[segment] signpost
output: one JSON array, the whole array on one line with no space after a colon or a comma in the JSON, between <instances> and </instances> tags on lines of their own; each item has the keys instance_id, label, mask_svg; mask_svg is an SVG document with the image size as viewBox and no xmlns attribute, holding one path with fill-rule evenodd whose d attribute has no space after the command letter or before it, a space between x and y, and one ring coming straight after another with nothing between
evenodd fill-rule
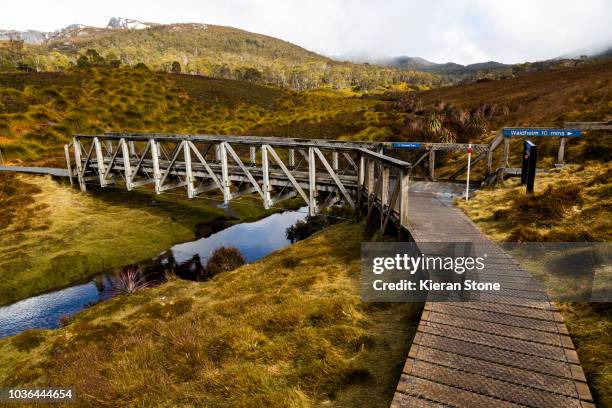
<instances>
[{"instance_id":1,"label":"signpost","mask_svg":"<svg viewBox=\"0 0 612 408\"><path fill-rule=\"evenodd\" d=\"M534 185L536 172L537 152L537 145L528 140L524 142L524 150L522 167L521 176L521 184L527 184L526 189L527 194L532 194L534 190Z\"/></svg>"},{"instance_id":2,"label":"signpost","mask_svg":"<svg viewBox=\"0 0 612 408\"><path fill-rule=\"evenodd\" d=\"M422 147L422 143L406 142L396 142L392 143L392 148L401 148L414 149L418 149Z\"/></svg>"},{"instance_id":3,"label":"signpost","mask_svg":"<svg viewBox=\"0 0 612 408\"><path fill-rule=\"evenodd\" d=\"M565 129L543 128L503 128L503 136L506 137L580 137L582 133L580 129Z\"/></svg>"},{"instance_id":4,"label":"signpost","mask_svg":"<svg viewBox=\"0 0 612 408\"><path fill-rule=\"evenodd\" d=\"M546 128L503 128L502 133L504 140L504 167L508 167L508 159L510 142L510 138L515 137L560 137L560 142L556 167L562 167L564 162L564 155L566 140L571 137L573 138L582 136L582 130L578 129Z\"/></svg>"}]
</instances>

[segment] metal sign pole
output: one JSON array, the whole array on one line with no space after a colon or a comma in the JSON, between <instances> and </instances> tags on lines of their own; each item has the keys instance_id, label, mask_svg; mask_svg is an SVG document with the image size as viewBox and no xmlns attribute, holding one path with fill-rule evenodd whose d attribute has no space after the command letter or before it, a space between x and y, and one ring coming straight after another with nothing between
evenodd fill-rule
<instances>
[{"instance_id":1,"label":"metal sign pole","mask_svg":"<svg viewBox=\"0 0 612 408\"><path fill-rule=\"evenodd\" d=\"M467 172L466 185L465 196L465 200L468 201L469 199L469 185L471 166L472 145L471 142L468 146L468 155Z\"/></svg>"}]
</instances>

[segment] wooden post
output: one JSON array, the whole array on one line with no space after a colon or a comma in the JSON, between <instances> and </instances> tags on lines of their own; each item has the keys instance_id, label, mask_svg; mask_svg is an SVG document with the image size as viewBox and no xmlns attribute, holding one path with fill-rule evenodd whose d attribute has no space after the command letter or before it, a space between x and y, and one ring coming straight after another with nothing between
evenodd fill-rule
<instances>
[{"instance_id":1,"label":"wooden post","mask_svg":"<svg viewBox=\"0 0 612 408\"><path fill-rule=\"evenodd\" d=\"M137 157L135 146L135 145L134 141L129 141L128 143L129 149L129 153L131 157Z\"/></svg>"},{"instance_id":2,"label":"wooden post","mask_svg":"<svg viewBox=\"0 0 612 408\"><path fill-rule=\"evenodd\" d=\"M106 182L104 178L105 172L104 156L103 156L101 143L98 137L94 137L93 141L95 148L94 146L96 156L96 160L98 168L99 178L101 187L106 187Z\"/></svg>"},{"instance_id":3,"label":"wooden post","mask_svg":"<svg viewBox=\"0 0 612 408\"><path fill-rule=\"evenodd\" d=\"M503 168L508 168L509 166L509 162L510 142L510 138L508 137L504 137L504 147L502 165Z\"/></svg>"},{"instance_id":4,"label":"wooden post","mask_svg":"<svg viewBox=\"0 0 612 408\"><path fill-rule=\"evenodd\" d=\"M560 139L560 143L558 153L558 157L556 167L563 167L564 163L564 153L566 141L566 137L561 137Z\"/></svg>"},{"instance_id":5,"label":"wooden post","mask_svg":"<svg viewBox=\"0 0 612 408\"><path fill-rule=\"evenodd\" d=\"M219 149L218 151L220 156L222 173L222 181L221 179L223 189L224 203L228 203L231 199L230 188L229 172L228 167L227 153L224 142L223 142L218 145Z\"/></svg>"},{"instance_id":6,"label":"wooden post","mask_svg":"<svg viewBox=\"0 0 612 408\"><path fill-rule=\"evenodd\" d=\"M381 225L381 232L384 233L384 216L386 208L388 204L389 199L388 195L389 191L389 168L385 165L381 163L382 171L382 176L381 207L381 215L380 219Z\"/></svg>"},{"instance_id":7,"label":"wooden post","mask_svg":"<svg viewBox=\"0 0 612 408\"><path fill-rule=\"evenodd\" d=\"M357 217L361 217L362 210L362 206L363 198L362 199L363 192L363 188L365 180L365 157L361 154L359 154L359 161L358 178L357 201L357 212L356 210Z\"/></svg>"},{"instance_id":8,"label":"wooden post","mask_svg":"<svg viewBox=\"0 0 612 408\"><path fill-rule=\"evenodd\" d=\"M132 181L133 177L132 172L130 159L130 155L128 143L122 138L119 143L121 147L123 159L125 176L126 189L129 191L132 190Z\"/></svg>"},{"instance_id":9,"label":"wooden post","mask_svg":"<svg viewBox=\"0 0 612 408\"><path fill-rule=\"evenodd\" d=\"M429 179L432 181L436 180L435 179L435 150L432 148L430 148L429 153Z\"/></svg>"},{"instance_id":10,"label":"wooden post","mask_svg":"<svg viewBox=\"0 0 612 408\"><path fill-rule=\"evenodd\" d=\"M156 194L160 194L161 192L160 187L161 175L159 163L159 153L160 149L155 139L149 139L152 160L153 170L153 174Z\"/></svg>"},{"instance_id":11,"label":"wooden post","mask_svg":"<svg viewBox=\"0 0 612 408\"><path fill-rule=\"evenodd\" d=\"M188 198L194 198L195 196L194 179L192 165L191 154L191 150L189 145L187 141L184 141L183 144L184 157L186 177L187 193Z\"/></svg>"},{"instance_id":12,"label":"wooden post","mask_svg":"<svg viewBox=\"0 0 612 408\"><path fill-rule=\"evenodd\" d=\"M315 153L313 147L308 147L308 158L309 180L309 215L312 216L316 215L317 211L316 198L316 172Z\"/></svg>"},{"instance_id":13,"label":"wooden post","mask_svg":"<svg viewBox=\"0 0 612 408\"><path fill-rule=\"evenodd\" d=\"M256 146L250 146L250 161L252 166L255 166L257 163L257 159Z\"/></svg>"},{"instance_id":14,"label":"wooden post","mask_svg":"<svg viewBox=\"0 0 612 408\"><path fill-rule=\"evenodd\" d=\"M289 149L288 152L288 165L290 169L293 169L295 166L295 150L293 149Z\"/></svg>"},{"instance_id":15,"label":"wooden post","mask_svg":"<svg viewBox=\"0 0 612 408\"><path fill-rule=\"evenodd\" d=\"M269 168L269 161L267 145L261 145L262 165L263 187L263 194L264 208L269 209L271 205L270 189Z\"/></svg>"},{"instance_id":16,"label":"wooden post","mask_svg":"<svg viewBox=\"0 0 612 408\"><path fill-rule=\"evenodd\" d=\"M65 143L64 148L65 158L66 160L70 184L72 187L73 183L73 171L71 163L70 156L69 145ZM1 152L0 155L0 164L3 164L2 159Z\"/></svg>"},{"instance_id":17,"label":"wooden post","mask_svg":"<svg viewBox=\"0 0 612 408\"><path fill-rule=\"evenodd\" d=\"M399 176L401 180L400 203L400 225L403 227L408 228L409 224L408 213L408 208L409 186L409 173L405 170L401 170Z\"/></svg>"},{"instance_id":18,"label":"wooden post","mask_svg":"<svg viewBox=\"0 0 612 408\"><path fill-rule=\"evenodd\" d=\"M77 172L77 176L81 192L82 191L86 191L86 185L83 176L83 164L81 160L82 154L81 150L81 146L79 140L75 137L73 139L73 143L75 160L75 164Z\"/></svg>"},{"instance_id":19,"label":"wooden post","mask_svg":"<svg viewBox=\"0 0 612 408\"><path fill-rule=\"evenodd\" d=\"M367 191L369 200L371 200L374 193L374 188L375 168L375 164L374 160L368 160L367 172L368 170L367 181Z\"/></svg>"},{"instance_id":20,"label":"wooden post","mask_svg":"<svg viewBox=\"0 0 612 408\"><path fill-rule=\"evenodd\" d=\"M339 158L338 153L337 151L333 151L332 154L332 167L334 171L338 171L339 167Z\"/></svg>"},{"instance_id":21,"label":"wooden post","mask_svg":"<svg viewBox=\"0 0 612 408\"><path fill-rule=\"evenodd\" d=\"M216 144L214 147L215 151L215 161L219 163L222 159L221 156L222 156L221 152L221 148L220 144Z\"/></svg>"}]
</instances>

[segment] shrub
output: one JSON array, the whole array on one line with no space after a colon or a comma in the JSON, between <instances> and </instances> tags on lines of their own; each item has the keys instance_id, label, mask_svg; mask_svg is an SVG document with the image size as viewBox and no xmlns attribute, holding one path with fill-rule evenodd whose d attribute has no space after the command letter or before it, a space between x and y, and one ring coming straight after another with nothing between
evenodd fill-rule
<instances>
[{"instance_id":1,"label":"shrub","mask_svg":"<svg viewBox=\"0 0 612 408\"><path fill-rule=\"evenodd\" d=\"M245 259L239 250L235 247L229 246L230 247L221 246L214 251L208 260L206 266L206 272L209 277L211 277L223 272L231 271L245 264Z\"/></svg>"},{"instance_id":2,"label":"shrub","mask_svg":"<svg viewBox=\"0 0 612 408\"><path fill-rule=\"evenodd\" d=\"M130 266L123 269L117 278L112 283L112 288L111 290L114 295L129 295L152 286L152 282L147 281L144 277L139 267L135 266Z\"/></svg>"}]
</instances>

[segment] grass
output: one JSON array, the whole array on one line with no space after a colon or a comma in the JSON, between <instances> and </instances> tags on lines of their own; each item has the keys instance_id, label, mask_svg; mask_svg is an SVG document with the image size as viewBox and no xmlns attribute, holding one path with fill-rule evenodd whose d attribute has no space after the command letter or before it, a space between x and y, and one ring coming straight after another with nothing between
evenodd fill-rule
<instances>
[{"instance_id":1,"label":"grass","mask_svg":"<svg viewBox=\"0 0 612 408\"><path fill-rule=\"evenodd\" d=\"M140 190L129 192L117 189L95 190L89 193L83 193L45 177L2 175L0 183L0 206L4 209L0 215L0 276L0 305L65 286L107 270L155 256L175 243L193 239L197 236L210 234L216 229L235 222L222 210L213 206L207 200L189 200L185 197L169 194L158 196L148 190ZM253 220L269 213L251 197L232 203L231 214L241 220Z\"/></svg>"},{"instance_id":2,"label":"grass","mask_svg":"<svg viewBox=\"0 0 612 408\"><path fill-rule=\"evenodd\" d=\"M581 241L610 242L612 238L611 195L611 163L599 152L600 161L591 160L579 165L572 165L536 176L535 195L525 196L525 186L518 186L518 179L512 179L499 188L480 191L467 203L463 201L457 203L471 219L492 239L499 242L517 241L534 242L574 242ZM558 306L564 318L579 357L596 404L603 407L612 405L612 342L610 336L612 329L612 317L608 303L581 303L557 302ZM534 270L534 276L542 282L543 286L554 292L564 283L555 279L554 273L540 274L538 270ZM537 260L524 265L528 270ZM575 289L579 289L580 282L574 282ZM580 149L588 148L580 145Z\"/></svg>"},{"instance_id":3,"label":"grass","mask_svg":"<svg viewBox=\"0 0 612 408\"><path fill-rule=\"evenodd\" d=\"M85 310L64 327L55 331L27 331L12 338L0 340L0 383L7 385L57 384L74 387L78 396L75 406L236 406L305 407L322 405L336 407L389 406L401 367L417 325L421 304L373 304L361 302L359 297L360 243L364 239L362 225L339 224L263 259L230 272L224 272L205 282L173 280L155 288L135 293L128 297L118 297Z\"/></svg>"},{"instance_id":4,"label":"grass","mask_svg":"<svg viewBox=\"0 0 612 408\"><path fill-rule=\"evenodd\" d=\"M501 189L491 189L479 191L475 197L467 203L460 201L459 206L489 235L499 242L575 242L579 241L600 242L612 242L612 220L610 216L610 175L612 164L590 161L580 165L570 165L537 175L534 195L526 196L524 186L520 186L518 178L509 179Z\"/></svg>"}]
</instances>

